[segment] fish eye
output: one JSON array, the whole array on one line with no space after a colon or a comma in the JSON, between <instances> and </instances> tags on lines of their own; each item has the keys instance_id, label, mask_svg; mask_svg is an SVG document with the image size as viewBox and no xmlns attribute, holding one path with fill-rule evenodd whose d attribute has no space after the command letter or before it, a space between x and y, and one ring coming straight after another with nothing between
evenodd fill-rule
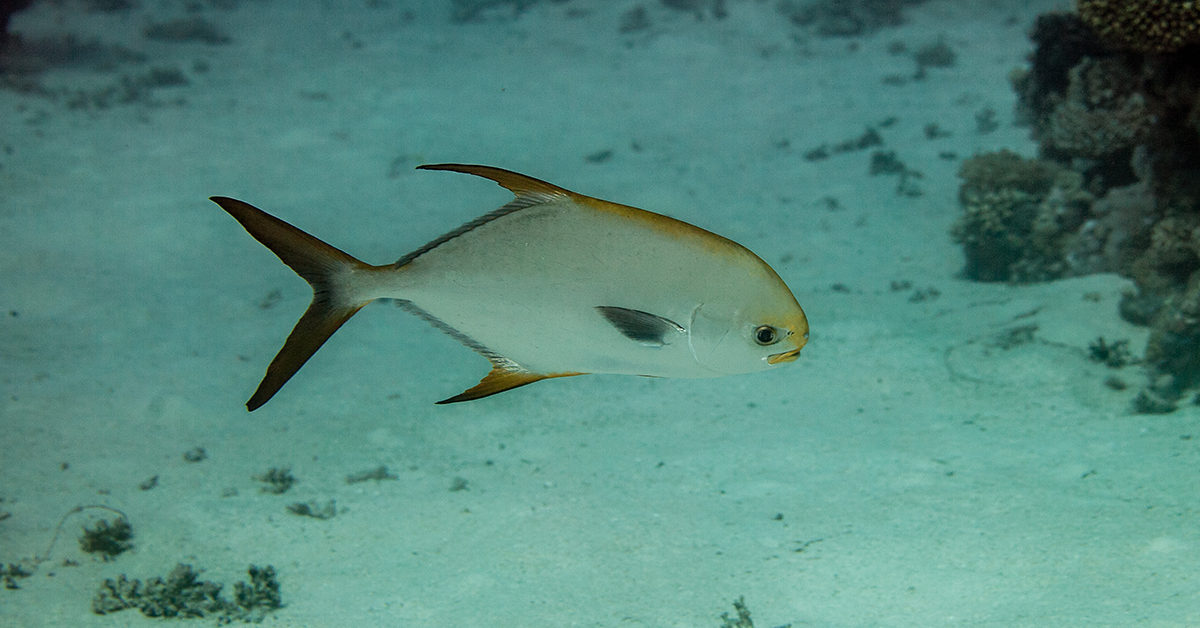
<instances>
[{"instance_id":1,"label":"fish eye","mask_svg":"<svg viewBox=\"0 0 1200 628\"><path fill-rule=\"evenodd\" d=\"M764 346L773 344L779 340L779 332L774 328L767 325L758 326L754 331L754 338L757 343Z\"/></svg>"}]
</instances>

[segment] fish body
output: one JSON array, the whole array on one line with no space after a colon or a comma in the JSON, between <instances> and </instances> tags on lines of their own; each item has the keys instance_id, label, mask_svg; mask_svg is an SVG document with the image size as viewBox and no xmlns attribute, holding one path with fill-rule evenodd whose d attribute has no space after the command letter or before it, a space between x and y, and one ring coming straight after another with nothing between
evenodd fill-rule
<instances>
[{"instance_id":1,"label":"fish body","mask_svg":"<svg viewBox=\"0 0 1200 628\"><path fill-rule=\"evenodd\" d=\"M441 403L472 400L546 378L592 373L698 378L756 371L795 360L808 338L807 318L789 289L769 265L741 245L684 222L636 208L587 197L517 173L485 166L443 164L420 167L429 170L450 170L490 178L515 193L514 201L433 241L390 265L370 266L241 201L220 197L212 199L242 223L247 230L314 286L314 301L286 342L248 406L252 410L264 404L336 329L366 303L381 298L391 299L488 358L494 368L478 385Z\"/></svg>"}]
</instances>

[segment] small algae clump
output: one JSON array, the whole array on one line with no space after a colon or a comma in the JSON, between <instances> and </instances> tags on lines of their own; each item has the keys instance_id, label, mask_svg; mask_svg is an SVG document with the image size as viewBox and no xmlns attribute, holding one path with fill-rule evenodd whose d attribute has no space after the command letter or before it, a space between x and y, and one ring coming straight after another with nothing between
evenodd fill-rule
<instances>
[{"instance_id":1,"label":"small algae clump","mask_svg":"<svg viewBox=\"0 0 1200 628\"><path fill-rule=\"evenodd\" d=\"M380 481L385 480L397 480L399 477L391 473L385 465L380 465L374 469L346 476L345 480L347 484L354 484L372 480Z\"/></svg>"},{"instance_id":2,"label":"small algae clump","mask_svg":"<svg viewBox=\"0 0 1200 628\"><path fill-rule=\"evenodd\" d=\"M0 565L0 576L6 589L12 590L21 589L16 578L27 578L33 575L32 571L17 563L10 563L7 565Z\"/></svg>"},{"instance_id":3,"label":"small algae clump","mask_svg":"<svg viewBox=\"0 0 1200 628\"><path fill-rule=\"evenodd\" d=\"M132 548L133 529L130 523L123 517L118 517L111 526L107 520L99 520L93 528L84 527L83 535L79 538L80 548L86 553L100 553L105 561L111 560L118 555Z\"/></svg>"},{"instance_id":4,"label":"small algae clump","mask_svg":"<svg viewBox=\"0 0 1200 628\"><path fill-rule=\"evenodd\" d=\"M337 509L335 500L331 500L322 505L315 500L306 503L296 502L287 506L287 510L294 515L311 517L322 520L326 520L335 517L337 513Z\"/></svg>"},{"instance_id":5,"label":"small algae clump","mask_svg":"<svg viewBox=\"0 0 1200 628\"><path fill-rule=\"evenodd\" d=\"M741 597L733 603L737 615L736 619L730 617L728 613L721 613L722 624L721 628L754 628L750 612L744 601L744 597Z\"/></svg>"},{"instance_id":6,"label":"small algae clump","mask_svg":"<svg viewBox=\"0 0 1200 628\"><path fill-rule=\"evenodd\" d=\"M740 597L732 603L738 617L730 617L729 613L722 613L721 617L722 623L720 628L754 628L754 624L752 620L750 611L745 603L744 597ZM778 628L791 628L791 623L776 627Z\"/></svg>"},{"instance_id":7,"label":"small algae clump","mask_svg":"<svg viewBox=\"0 0 1200 628\"><path fill-rule=\"evenodd\" d=\"M153 23L146 26L143 30L143 34L148 39L175 43L196 42L212 45L228 44L233 40L214 24L200 17L195 16L161 23Z\"/></svg>"},{"instance_id":8,"label":"small algae clump","mask_svg":"<svg viewBox=\"0 0 1200 628\"><path fill-rule=\"evenodd\" d=\"M255 476L252 478L263 483L262 492L276 495L285 493L295 484L297 480L290 472L290 468L275 468L273 467L263 474Z\"/></svg>"},{"instance_id":9,"label":"small algae clump","mask_svg":"<svg viewBox=\"0 0 1200 628\"><path fill-rule=\"evenodd\" d=\"M492 13L497 13L501 16L506 15L515 19L527 10L537 4L539 0L451 0L451 21L458 24L483 21Z\"/></svg>"},{"instance_id":10,"label":"small algae clump","mask_svg":"<svg viewBox=\"0 0 1200 628\"><path fill-rule=\"evenodd\" d=\"M819 35L826 37L850 37L870 34L883 28L899 26L906 21L903 9L921 4L925 0L816 0L805 2L794 0L781 0L777 9L797 26L813 27Z\"/></svg>"},{"instance_id":11,"label":"small algae clump","mask_svg":"<svg viewBox=\"0 0 1200 628\"><path fill-rule=\"evenodd\" d=\"M135 607L148 617L177 618L215 618L222 624L237 621L260 623L267 613L283 607L274 568L251 566L248 571L250 583L240 582L235 585L235 601L228 600L221 595L222 584L199 580L199 574L190 565L178 564L166 578L156 577L143 583L137 579L130 580L123 574L116 579L106 579L91 602L94 614L104 615Z\"/></svg>"}]
</instances>

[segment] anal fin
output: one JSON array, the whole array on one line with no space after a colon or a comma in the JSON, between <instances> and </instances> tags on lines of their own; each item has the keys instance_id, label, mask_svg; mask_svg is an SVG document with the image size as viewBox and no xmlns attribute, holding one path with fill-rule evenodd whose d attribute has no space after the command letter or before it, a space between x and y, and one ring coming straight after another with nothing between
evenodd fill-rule
<instances>
[{"instance_id":1,"label":"anal fin","mask_svg":"<svg viewBox=\"0 0 1200 628\"><path fill-rule=\"evenodd\" d=\"M447 404L475 400L496 394L545 379L580 375L584 374L575 372L548 374L536 373L517 368L494 365L492 370L475 386L453 397L437 402L437 404Z\"/></svg>"},{"instance_id":2,"label":"anal fin","mask_svg":"<svg viewBox=\"0 0 1200 628\"><path fill-rule=\"evenodd\" d=\"M554 373L548 374L531 371L517 363L493 351L410 301L398 299L397 304L404 309L428 322L435 327L483 356L492 364L492 370L475 386L453 397L435 403L440 404L447 404L474 400L486 397L545 379L581 375L586 373L572 372Z\"/></svg>"}]
</instances>

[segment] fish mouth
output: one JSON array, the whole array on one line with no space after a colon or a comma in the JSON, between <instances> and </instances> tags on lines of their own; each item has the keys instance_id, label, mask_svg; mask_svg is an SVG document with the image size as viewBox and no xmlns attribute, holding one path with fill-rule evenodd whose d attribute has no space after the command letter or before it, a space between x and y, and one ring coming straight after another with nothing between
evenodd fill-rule
<instances>
[{"instance_id":1,"label":"fish mouth","mask_svg":"<svg viewBox=\"0 0 1200 628\"><path fill-rule=\"evenodd\" d=\"M769 355L767 358L767 362L772 365L790 362L797 360L800 354L801 348L797 348L790 351Z\"/></svg>"}]
</instances>

